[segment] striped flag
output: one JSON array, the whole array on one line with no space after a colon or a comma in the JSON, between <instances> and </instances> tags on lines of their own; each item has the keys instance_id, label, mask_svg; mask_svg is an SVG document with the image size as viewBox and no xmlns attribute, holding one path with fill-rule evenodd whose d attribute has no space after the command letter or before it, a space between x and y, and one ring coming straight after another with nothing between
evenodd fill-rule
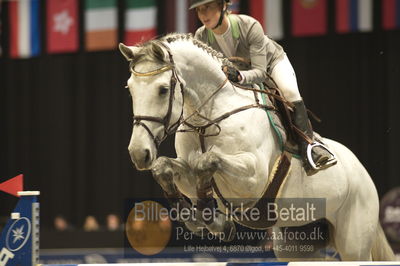
<instances>
[{"instance_id":1,"label":"striped flag","mask_svg":"<svg viewBox=\"0 0 400 266\"><path fill-rule=\"evenodd\" d=\"M362 32L371 31L373 27L372 17L373 13L373 5L372 0L336 0L336 31L339 33L344 33L360 31Z\"/></svg>"},{"instance_id":2,"label":"striped flag","mask_svg":"<svg viewBox=\"0 0 400 266\"><path fill-rule=\"evenodd\" d=\"M397 28L400 28L400 0L382 0L382 25L385 30L389 30Z\"/></svg>"},{"instance_id":3,"label":"striped flag","mask_svg":"<svg viewBox=\"0 0 400 266\"><path fill-rule=\"evenodd\" d=\"M133 45L139 42L143 42L149 40L157 35L157 9L155 0L126 0L126 4L127 8L125 16L125 31L124 42L129 45Z\"/></svg>"},{"instance_id":4,"label":"striped flag","mask_svg":"<svg viewBox=\"0 0 400 266\"><path fill-rule=\"evenodd\" d=\"M117 0L85 0L85 44L86 50L90 51L107 50L113 49L117 46L118 36L118 19Z\"/></svg>"},{"instance_id":5,"label":"striped flag","mask_svg":"<svg viewBox=\"0 0 400 266\"><path fill-rule=\"evenodd\" d=\"M167 33L171 32L175 32L186 33L190 32L194 33L197 28L197 16L194 10L188 10L189 6L189 0L168 0L165 4L165 13L168 14L165 18L165 30Z\"/></svg>"},{"instance_id":6,"label":"striped flag","mask_svg":"<svg viewBox=\"0 0 400 266\"><path fill-rule=\"evenodd\" d=\"M40 2L39 0L17 0L9 2L9 14L10 36L10 56L13 58L26 58L38 55L40 52L40 24L39 20Z\"/></svg>"},{"instance_id":7,"label":"striped flag","mask_svg":"<svg viewBox=\"0 0 400 266\"><path fill-rule=\"evenodd\" d=\"M278 40L283 38L284 34L283 23L283 17L282 0L249 0L249 7L250 15L259 21L263 27L265 32L270 38Z\"/></svg>"},{"instance_id":8,"label":"striped flag","mask_svg":"<svg viewBox=\"0 0 400 266\"><path fill-rule=\"evenodd\" d=\"M78 38L78 13L77 0L52 0L47 2L47 49L49 53L70 52L74 52L78 50L79 43Z\"/></svg>"},{"instance_id":9,"label":"striped flag","mask_svg":"<svg viewBox=\"0 0 400 266\"><path fill-rule=\"evenodd\" d=\"M292 34L295 36L300 36L321 35L326 34L327 30L327 0L292 0Z\"/></svg>"}]
</instances>

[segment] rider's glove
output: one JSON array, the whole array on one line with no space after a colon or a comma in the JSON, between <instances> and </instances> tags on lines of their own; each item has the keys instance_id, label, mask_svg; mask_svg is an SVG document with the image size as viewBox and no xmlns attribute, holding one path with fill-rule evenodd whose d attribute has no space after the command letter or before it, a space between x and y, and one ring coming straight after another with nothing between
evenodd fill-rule
<instances>
[{"instance_id":1,"label":"rider's glove","mask_svg":"<svg viewBox=\"0 0 400 266\"><path fill-rule=\"evenodd\" d=\"M227 65L223 65L222 68L223 71L226 75L229 80L233 82L238 83L241 81L241 76L239 71L235 68Z\"/></svg>"}]
</instances>

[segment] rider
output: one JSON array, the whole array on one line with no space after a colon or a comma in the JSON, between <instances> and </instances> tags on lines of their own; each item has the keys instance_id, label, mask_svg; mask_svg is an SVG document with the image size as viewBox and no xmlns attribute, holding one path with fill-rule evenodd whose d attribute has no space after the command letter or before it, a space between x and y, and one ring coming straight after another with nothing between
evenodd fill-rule
<instances>
[{"instance_id":1,"label":"rider","mask_svg":"<svg viewBox=\"0 0 400 266\"><path fill-rule=\"evenodd\" d=\"M231 81L243 84L263 83L270 75L287 100L293 103L294 107L293 121L295 125L305 136L299 137L299 141L302 159L308 169L313 169L307 173L312 175L319 170L328 168L336 163L336 159L326 146L320 143L314 138L312 128L308 118L307 111L299 91L294 70L286 54L280 45L265 35L261 25L258 21L251 17L246 15L238 15L230 14L227 10L230 0L191 0L189 9L195 9L199 19L203 25L194 33L196 38L206 43L216 50L223 53L227 57L237 56L250 60L251 64L251 69L246 71L239 71L235 68L227 66L223 67L224 72ZM309 146L311 151L310 155L307 155Z\"/></svg>"}]
</instances>

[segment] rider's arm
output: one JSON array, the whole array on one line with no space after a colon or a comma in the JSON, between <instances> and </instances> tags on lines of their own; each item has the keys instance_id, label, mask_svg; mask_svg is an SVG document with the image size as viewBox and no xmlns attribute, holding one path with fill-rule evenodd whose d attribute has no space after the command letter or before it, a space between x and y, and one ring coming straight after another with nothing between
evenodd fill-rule
<instances>
[{"instance_id":1,"label":"rider's arm","mask_svg":"<svg viewBox=\"0 0 400 266\"><path fill-rule=\"evenodd\" d=\"M263 29L260 23L256 21L252 21L245 38L249 49L251 64L251 69L246 71L240 71L241 75L245 79L241 82L250 84L253 83L260 83L264 81L267 77L267 55L268 38L265 37Z\"/></svg>"}]
</instances>

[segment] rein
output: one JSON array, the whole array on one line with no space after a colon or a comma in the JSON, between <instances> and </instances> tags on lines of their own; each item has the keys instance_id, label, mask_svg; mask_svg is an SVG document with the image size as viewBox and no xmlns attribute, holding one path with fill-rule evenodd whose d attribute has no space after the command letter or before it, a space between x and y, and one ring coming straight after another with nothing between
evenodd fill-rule
<instances>
[{"instance_id":1,"label":"rein","mask_svg":"<svg viewBox=\"0 0 400 266\"><path fill-rule=\"evenodd\" d=\"M146 130L153 140L157 148L158 149L162 141L168 136L178 132L196 132L199 136L203 152L206 152L204 142L206 137L218 136L221 131L221 127L217 124L220 122L234 114L253 108L263 108L269 110L275 110L275 107L259 103L256 92L270 95L290 106L292 105L281 97L267 91L253 88L248 88L235 83L230 82L227 78L222 83L213 93L209 95L201 105L191 114L187 118L183 119L183 110L184 102L182 104L182 109L179 119L174 124L169 125L171 118L175 92L176 83L179 81L182 97L182 101L184 101L184 87L176 72L176 68L170 48L162 42L158 42L168 51L169 60L169 64L152 71L146 72L139 72L135 71L133 66L130 68L134 76L141 77L148 77L158 75L167 71L172 71L172 74L170 84L170 93L168 109L166 114L163 118L152 116L133 116L134 125L142 126ZM256 103L240 107L225 113L214 119L210 119L200 114L200 109L218 93L229 82L235 87L245 90L250 90L254 92L255 99ZM146 124L141 121L148 121L162 124L164 128L164 135L160 138L154 135ZM201 126L193 125L187 121L195 115L196 115L208 122ZM218 129L216 133L212 133L206 134L206 130L213 125ZM178 129L179 125L185 125L191 129Z\"/></svg>"},{"instance_id":2,"label":"rein","mask_svg":"<svg viewBox=\"0 0 400 266\"><path fill-rule=\"evenodd\" d=\"M223 83L219 86L217 90L212 93L193 113L180 122L191 129L183 129L175 131L180 133L191 132L195 132L199 135L202 151L206 152L204 142L206 137L218 136L221 131L221 128L218 123L234 114L250 109L255 108L263 108L267 110L276 110L275 107L263 104L260 104L257 98L256 92L264 93L274 95L266 91L256 89L252 88L248 88L244 87L225 79ZM200 114L199 110L210 100L225 86L228 81L233 85L241 89L250 90L255 93L255 97L256 103L248 105L242 106L231 111L227 112L212 120ZM208 121L205 125L200 126L192 125L188 121L193 115L197 115L201 118ZM206 134L205 132L207 128L212 127L210 126L214 126L218 129L216 133L212 133ZM283 97L281 101L285 101Z\"/></svg>"}]
</instances>

